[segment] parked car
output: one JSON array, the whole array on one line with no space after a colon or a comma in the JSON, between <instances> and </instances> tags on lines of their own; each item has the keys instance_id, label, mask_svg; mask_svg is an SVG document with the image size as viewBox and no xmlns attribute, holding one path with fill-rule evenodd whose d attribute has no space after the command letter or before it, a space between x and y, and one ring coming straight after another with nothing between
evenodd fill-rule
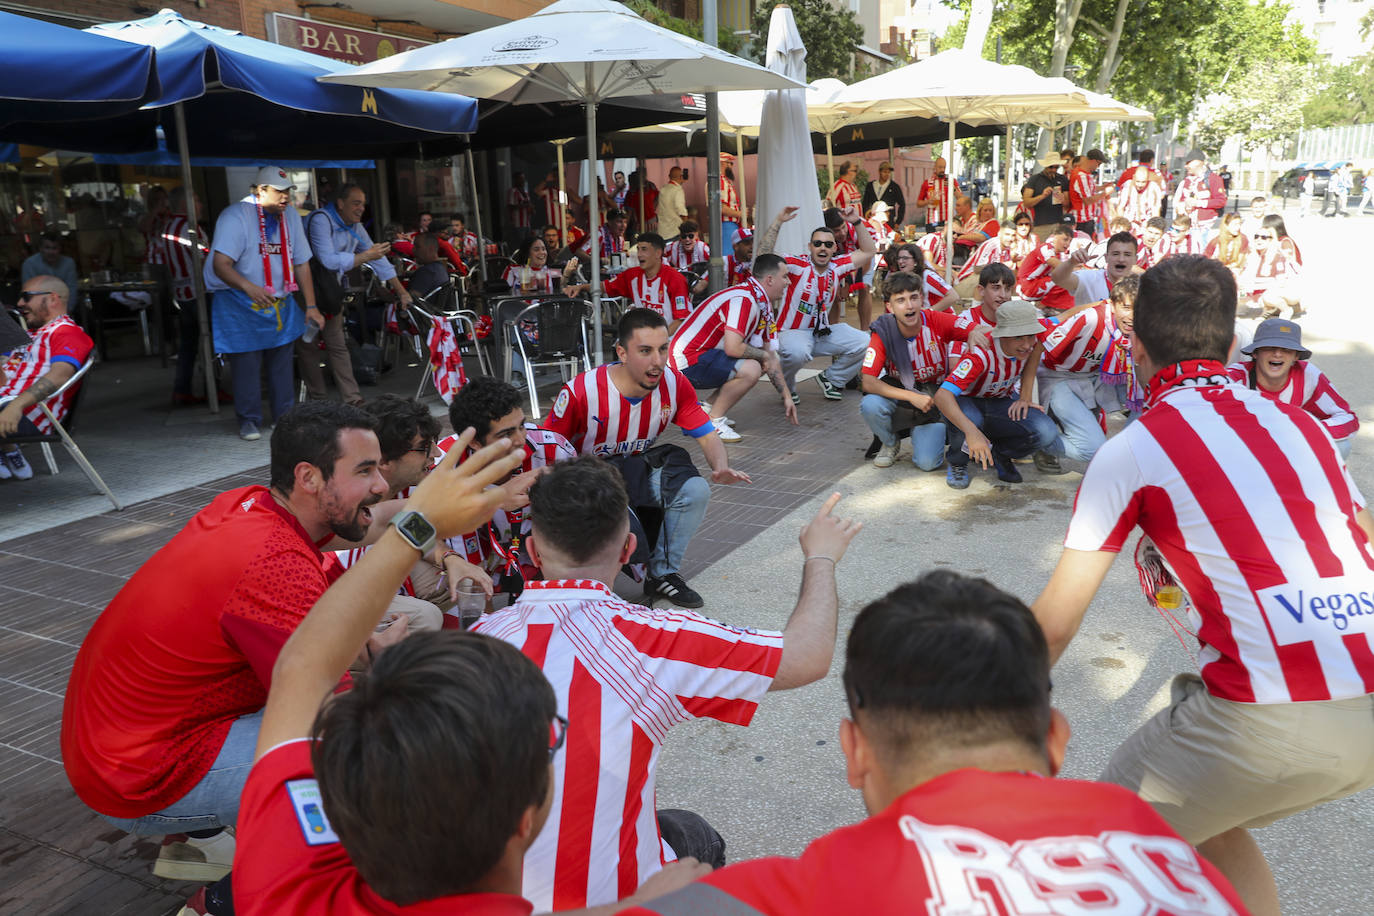
<instances>
[{"instance_id":1,"label":"parked car","mask_svg":"<svg viewBox=\"0 0 1374 916\"><path fill-rule=\"evenodd\" d=\"M1314 196L1319 200L1324 197L1333 170L1323 168L1311 169L1295 169L1286 172L1274 181L1271 190L1272 196L1296 199L1302 195L1302 184L1307 174L1312 173L1314 180Z\"/></svg>"}]
</instances>

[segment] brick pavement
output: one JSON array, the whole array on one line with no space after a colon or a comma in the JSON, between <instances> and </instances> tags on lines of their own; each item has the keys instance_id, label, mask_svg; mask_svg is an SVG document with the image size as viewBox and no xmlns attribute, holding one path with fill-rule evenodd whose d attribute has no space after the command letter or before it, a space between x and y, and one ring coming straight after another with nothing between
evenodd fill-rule
<instances>
[{"instance_id":1,"label":"brick pavement","mask_svg":"<svg viewBox=\"0 0 1374 916\"><path fill-rule=\"evenodd\" d=\"M0 868L7 878L0 884L0 912L18 914L175 914L192 886L153 877L150 870L158 841L129 837L95 816L74 796L60 764L59 731L63 694L74 654L95 618L133 572L219 491L265 480L264 466L141 502L120 513L111 512L0 543L0 783ZM733 466L753 476L752 486L715 487L707 517L685 556L684 571L688 578L754 537L858 464L869 437L858 413L858 393L849 391L843 403L824 402L815 383L804 381L800 426L792 430L782 419L776 396L765 383L732 412L745 439L728 447Z\"/></svg>"}]
</instances>

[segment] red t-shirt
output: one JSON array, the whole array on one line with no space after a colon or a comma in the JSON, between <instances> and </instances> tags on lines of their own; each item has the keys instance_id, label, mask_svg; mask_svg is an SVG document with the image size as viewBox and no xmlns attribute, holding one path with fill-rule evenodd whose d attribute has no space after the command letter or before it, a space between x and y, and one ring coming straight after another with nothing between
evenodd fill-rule
<instances>
[{"instance_id":1,"label":"red t-shirt","mask_svg":"<svg viewBox=\"0 0 1374 916\"><path fill-rule=\"evenodd\" d=\"M951 913L1142 913L1239 914L1248 912L1229 883L1137 796L1115 785L1045 778L1034 774L963 769L939 776L907 792L880 814L817 839L797 858L764 858L728 866L675 893L622 913L626 916L695 912L728 912L738 914L865 914L869 916Z\"/></svg>"},{"instance_id":2,"label":"red t-shirt","mask_svg":"<svg viewBox=\"0 0 1374 916\"><path fill-rule=\"evenodd\" d=\"M157 812L183 797L210 769L234 720L264 708L273 665L282 645L341 570L332 554L324 556L297 520L260 485L224 492L198 513L126 583L97 620L79 650L66 691L60 745L67 774L79 797L99 814L133 819Z\"/></svg>"},{"instance_id":3,"label":"red t-shirt","mask_svg":"<svg viewBox=\"0 0 1374 916\"><path fill-rule=\"evenodd\" d=\"M665 263L661 265L656 276L651 281L641 267L633 267L625 270L615 277L605 282L602 292L603 296L617 296L631 299L635 307L652 309L664 317L667 322L677 321L687 317L691 310L690 295L685 278L676 270Z\"/></svg>"},{"instance_id":4,"label":"red t-shirt","mask_svg":"<svg viewBox=\"0 0 1374 916\"><path fill-rule=\"evenodd\" d=\"M449 916L528 916L534 907L528 901L514 894L486 893L449 895L402 907L377 895L359 874L328 821L311 764L311 740L303 738L274 747L253 766L243 791L237 828L238 845L233 865L234 911L242 916L291 916L370 914L442 914Z\"/></svg>"}]
</instances>

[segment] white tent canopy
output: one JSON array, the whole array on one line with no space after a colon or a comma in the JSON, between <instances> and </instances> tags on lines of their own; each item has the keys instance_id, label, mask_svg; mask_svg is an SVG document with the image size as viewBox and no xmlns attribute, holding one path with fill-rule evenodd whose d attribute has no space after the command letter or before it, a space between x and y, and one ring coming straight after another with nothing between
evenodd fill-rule
<instances>
[{"instance_id":1,"label":"white tent canopy","mask_svg":"<svg viewBox=\"0 0 1374 916\"><path fill-rule=\"evenodd\" d=\"M532 16L372 62L349 72L323 77L322 81L388 88L407 88L449 92L518 104L573 100L586 104L588 161L596 161L596 105L603 101L619 97L797 87L799 83L704 43L653 24L614 0L559 0ZM602 362L599 244L593 241L591 262L597 362ZM594 238L599 224L596 195L590 195L590 225Z\"/></svg>"}]
</instances>

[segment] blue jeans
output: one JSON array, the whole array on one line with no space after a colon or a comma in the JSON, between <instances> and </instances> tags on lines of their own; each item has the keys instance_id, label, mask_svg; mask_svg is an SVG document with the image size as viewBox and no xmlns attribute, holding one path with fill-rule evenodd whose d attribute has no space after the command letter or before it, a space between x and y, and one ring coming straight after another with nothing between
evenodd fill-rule
<instances>
[{"instance_id":1,"label":"blue jeans","mask_svg":"<svg viewBox=\"0 0 1374 916\"><path fill-rule=\"evenodd\" d=\"M167 835L231 826L236 822L242 791L253 762L263 715L260 711L235 720L211 768L185 796L160 811L135 819L124 819L101 816L124 831L139 835Z\"/></svg>"},{"instance_id":2,"label":"blue jeans","mask_svg":"<svg viewBox=\"0 0 1374 916\"><path fill-rule=\"evenodd\" d=\"M648 564L648 573L657 578L679 571L687 546L704 517L710 497L710 486L704 478L694 476L684 483L671 503L664 504L661 486L662 468L650 470L649 485L653 496L664 512L663 524Z\"/></svg>"},{"instance_id":3,"label":"blue jeans","mask_svg":"<svg viewBox=\"0 0 1374 916\"><path fill-rule=\"evenodd\" d=\"M1338 450L1343 459L1348 459L1353 445L1353 434L1342 439L1334 440Z\"/></svg>"},{"instance_id":4,"label":"blue jeans","mask_svg":"<svg viewBox=\"0 0 1374 916\"><path fill-rule=\"evenodd\" d=\"M946 424L939 422L933 422L913 427L910 432L913 463L922 470L935 470L943 465L946 439ZM893 426L898 405L896 401L877 394L865 394L860 406L862 416L872 432L887 446L895 446L899 440Z\"/></svg>"},{"instance_id":5,"label":"blue jeans","mask_svg":"<svg viewBox=\"0 0 1374 916\"><path fill-rule=\"evenodd\" d=\"M1006 458L1021 458L1041 449L1055 456L1064 456L1064 447L1057 425L1042 411L1031 407L1024 420L1013 420L1008 415L1008 409L1015 401L1011 398L975 398L957 395L957 402L967 418L988 438L995 453ZM949 465L961 467L967 466L971 456L961 450L966 438L963 432L952 423L948 423Z\"/></svg>"},{"instance_id":6,"label":"blue jeans","mask_svg":"<svg viewBox=\"0 0 1374 916\"><path fill-rule=\"evenodd\" d=\"M262 402L261 369L266 364L268 392L274 423L295 405L293 365L294 342L265 350L225 354L231 368L235 412L240 422L249 421L262 426Z\"/></svg>"},{"instance_id":7,"label":"blue jeans","mask_svg":"<svg viewBox=\"0 0 1374 916\"><path fill-rule=\"evenodd\" d=\"M1094 454L1106 440L1106 435L1093 412L1093 406L1087 404L1074 392L1070 384L1058 383L1050 389L1045 406L1062 429L1064 446L1063 457L1086 462L1091 460Z\"/></svg>"}]
</instances>

